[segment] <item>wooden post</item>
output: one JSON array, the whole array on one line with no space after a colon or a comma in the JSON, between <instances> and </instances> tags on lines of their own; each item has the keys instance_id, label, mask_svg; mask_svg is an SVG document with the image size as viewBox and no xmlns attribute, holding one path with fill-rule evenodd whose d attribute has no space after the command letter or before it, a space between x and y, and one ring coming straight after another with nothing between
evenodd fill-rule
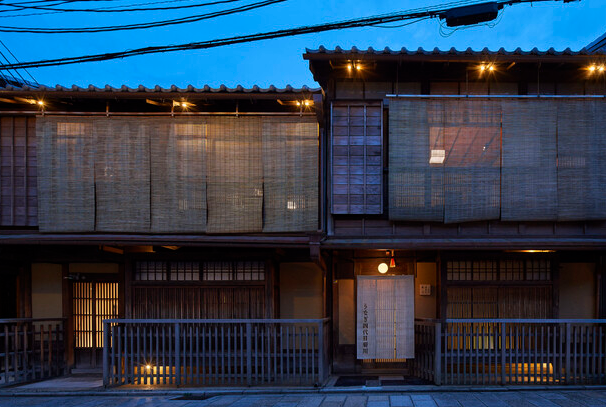
<instances>
[{"instance_id":1,"label":"wooden post","mask_svg":"<svg viewBox=\"0 0 606 407\"><path fill-rule=\"evenodd\" d=\"M174 330L175 338L174 343L175 349L174 347L175 363L175 380L176 386L181 386L181 369L180 346L180 325L178 322L174 324Z\"/></svg>"},{"instance_id":2,"label":"wooden post","mask_svg":"<svg viewBox=\"0 0 606 407\"><path fill-rule=\"evenodd\" d=\"M71 281L69 279L69 264L63 262L62 267L62 308L63 318L66 318L65 322L64 331L65 354L67 361L67 366L68 370L75 365L73 324L72 307L73 297Z\"/></svg>"},{"instance_id":3,"label":"wooden post","mask_svg":"<svg viewBox=\"0 0 606 407\"><path fill-rule=\"evenodd\" d=\"M319 362L319 385L323 384L325 372L325 356L324 358L325 353L324 346L325 346L324 341L324 325L323 321L318 322L319 348L320 361Z\"/></svg>"},{"instance_id":4,"label":"wooden post","mask_svg":"<svg viewBox=\"0 0 606 407\"><path fill-rule=\"evenodd\" d=\"M570 367L571 345L571 327L570 323L566 323L566 338L565 347L566 351L565 362L565 370L566 384L570 384Z\"/></svg>"},{"instance_id":5,"label":"wooden post","mask_svg":"<svg viewBox=\"0 0 606 407\"><path fill-rule=\"evenodd\" d=\"M435 351L434 358L435 356L434 363L434 381L436 385L441 385L441 335L442 337L441 328L442 325L440 321L435 324L435 341L434 346Z\"/></svg>"},{"instance_id":6,"label":"wooden post","mask_svg":"<svg viewBox=\"0 0 606 407\"><path fill-rule=\"evenodd\" d=\"M127 259L124 264L120 264L120 270L122 277L124 283L122 288L123 300L122 304L123 308L123 314L126 319L132 318L132 282L133 272L132 261L129 259Z\"/></svg>"},{"instance_id":7,"label":"wooden post","mask_svg":"<svg viewBox=\"0 0 606 407\"><path fill-rule=\"evenodd\" d=\"M252 386L252 325L249 321L246 324L246 362L247 376L246 381L248 386Z\"/></svg>"},{"instance_id":8,"label":"wooden post","mask_svg":"<svg viewBox=\"0 0 606 407\"><path fill-rule=\"evenodd\" d=\"M103 383L104 387L109 387L109 371L110 371L108 354L109 355L108 349L110 345L109 327L109 323L103 321Z\"/></svg>"},{"instance_id":9,"label":"wooden post","mask_svg":"<svg viewBox=\"0 0 606 407\"><path fill-rule=\"evenodd\" d=\"M505 386L505 352L507 348L507 346L505 342L505 322L501 322L501 386Z\"/></svg>"}]
</instances>

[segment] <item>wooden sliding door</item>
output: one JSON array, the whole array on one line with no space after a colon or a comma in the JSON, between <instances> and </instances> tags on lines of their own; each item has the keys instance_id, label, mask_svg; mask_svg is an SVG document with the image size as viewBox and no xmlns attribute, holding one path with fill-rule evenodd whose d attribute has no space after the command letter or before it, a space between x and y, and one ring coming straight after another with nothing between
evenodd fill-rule
<instances>
[{"instance_id":1,"label":"wooden sliding door","mask_svg":"<svg viewBox=\"0 0 606 407\"><path fill-rule=\"evenodd\" d=\"M102 364L103 332L103 319L118 318L119 299L119 284L115 281L98 281L93 278L84 282L76 281L72 282L72 313L74 334L75 360L76 368L100 368Z\"/></svg>"}]
</instances>

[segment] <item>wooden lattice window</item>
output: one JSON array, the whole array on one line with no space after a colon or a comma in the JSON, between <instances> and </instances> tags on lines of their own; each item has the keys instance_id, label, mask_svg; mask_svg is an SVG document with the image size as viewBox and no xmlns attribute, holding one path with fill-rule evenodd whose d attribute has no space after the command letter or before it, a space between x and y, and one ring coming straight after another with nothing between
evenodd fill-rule
<instances>
[{"instance_id":1,"label":"wooden lattice window","mask_svg":"<svg viewBox=\"0 0 606 407\"><path fill-rule=\"evenodd\" d=\"M134 280L139 281L248 281L265 281L265 263L260 261L171 261L137 261L135 267Z\"/></svg>"},{"instance_id":2,"label":"wooden lattice window","mask_svg":"<svg viewBox=\"0 0 606 407\"><path fill-rule=\"evenodd\" d=\"M381 214L383 210L383 147L382 124L382 107L381 103L369 104L343 104L339 103L332 106L332 214Z\"/></svg>"},{"instance_id":3,"label":"wooden lattice window","mask_svg":"<svg viewBox=\"0 0 606 407\"><path fill-rule=\"evenodd\" d=\"M140 261L136 263L135 272L135 280L142 281L161 281L167 279L167 262L157 261Z\"/></svg>"},{"instance_id":4,"label":"wooden lattice window","mask_svg":"<svg viewBox=\"0 0 606 407\"><path fill-rule=\"evenodd\" d=\"M552 280L551 265L550 259L530 259L528 260L491 260L469 261L465 260L461 261L448 261L446 265L447 271L447 280L454 281L548 281Z\"/></svg>"}]
</instances>

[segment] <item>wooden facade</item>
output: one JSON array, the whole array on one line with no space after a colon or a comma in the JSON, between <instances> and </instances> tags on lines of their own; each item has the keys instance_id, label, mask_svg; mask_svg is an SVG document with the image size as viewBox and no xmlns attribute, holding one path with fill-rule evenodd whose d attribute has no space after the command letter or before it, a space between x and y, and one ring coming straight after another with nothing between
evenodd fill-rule
<instances>
[{"instance_id":1,"label":"wooden facade","mask_svg":"<svg viewBox=\"0 0 606 407\"><path fill-rule=\"evenodd\" d=\"M562 352L545 343L548 330L552 338L563 325L554 326L553 318L605 318L603 266L605 215L591 212L602 207L603 195L596 186L602 178L602 160L589 157L601 150L605 88L601 78L587 74L586 68L600 58L586 53L459 51L320 49L305 53L314 77L325 91L326 128L331 131L326 139L328 182L325 249L333 256L333 370L345 372L387 371L406 372L437 383L479 384L604 382L597 370L580 371L576 355L564 362L567 345L572 353L588 352L596 345L594 365L603 366L601 346L605 346L599 328L604 320L596 320L580 343L568 342L562 330ZM415 358L407 360L362 360L355 347L360 345L350 307L359 306L356 278L377 274L381 262L386 276L415 275ZM381 171L372 168L381 195L371 198L382 205L379 211L351 204L366 202L367 156L371 151L363 128L365 117L360 113L350 117L344 112L358 106L380 106ZM474 320L507 325L496 335L489 324L473 324ZM507 337L501 350L496 349L501 335ZM588 299L584 304L571 302L580 296ZM530 325L516 324L514 319L527 319ZM549 364L551 377L541 366Z\"/></svg>"},{"instance_id":2,"label":"wooden facade","mask_svg":"<svg viewBox=\"0 0 606 407\"><path fill-rule=\"evenodd\" d=\"M15 320L6 322L0 366L0 385L75 371L104 372L105 385L323 385L331 373L387 372L415 376L439 384L541 384L604 383L606 292L606 215L602 187L605 180L603 127L606 88L584 68L598 57L589 53L496 52L319 50L304 54L321 89L135 88L0 88L0 257L5 265L0 280L14 288L6 318L59 319L62 325L51 333ZM380 265L393 307L376 299L382 322L394 328L379 332L376 357L361 357L371 329L364 327L358 280L378 281ZM48 347L66 352L49 362ZM497 66L493 74L479 68L489 62Z\"/></svg>"}]
</instances>

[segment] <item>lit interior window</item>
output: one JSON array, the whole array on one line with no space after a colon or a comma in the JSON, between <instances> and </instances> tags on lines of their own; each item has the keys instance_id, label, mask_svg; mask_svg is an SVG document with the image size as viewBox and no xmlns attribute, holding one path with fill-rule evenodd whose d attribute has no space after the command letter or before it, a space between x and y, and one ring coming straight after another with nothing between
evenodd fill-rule
<instances>
[{"instance_id":1,"label":"lit interior window","mask_svg":"<svg viewBox=\"0 0 606 407\"><path fill-rule=\"evenodd\" d=\"M431 150L430 155L429 163L432 164L443 164L443 163L445 159L445 150Z\"/></svg>"}]
</instances>

